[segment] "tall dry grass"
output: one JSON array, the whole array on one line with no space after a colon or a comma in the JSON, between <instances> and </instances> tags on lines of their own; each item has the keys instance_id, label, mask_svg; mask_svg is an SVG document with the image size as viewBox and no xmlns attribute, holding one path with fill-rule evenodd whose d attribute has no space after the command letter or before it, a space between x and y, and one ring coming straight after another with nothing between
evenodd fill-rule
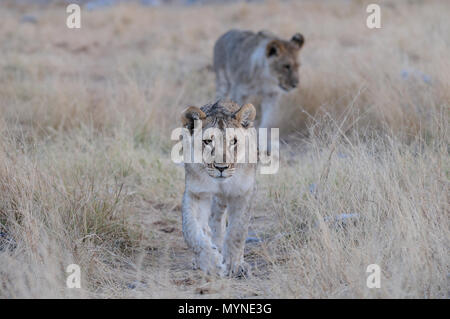
<instances>
[{"instance_id":1,"label":"tall dry grass","mask_svg":"<svg viewBox=\"0 0 450 319\"><path fill-rule=\"evenodd\" d=\"M387 297L410 298L448 298L449 192L448 120L450 93L449 3L443 1L381 1L383 29L375 30L365 28L365 1L295 1L189 7L144 8L131 4L90 12L82 12L82 30L70 30L65 27L64 7L54 6L46 8L8 5L0 13L0 298L78 297L95 298L116 297L202 297L372 298ZM192 255L184 243L181 232L180 204L183 187L183 169L170 162L170 131L178 125L179 112L189 104L202 105L214 99L214 74L210 71L213 44L217 37L230 28L268 29L287 37L300 30L307 40L301 56L301 88L283 100L282 137L287 144L282 147L280 171L276 176L258 176L258 191L254 205L251 235L261 237L262 243L246 245L246 259L254 266L254 276L249 279L210 278L190 268ZM82 268L82 289L66 289L66 267L74 262ZM381 289L366 288L366 266L375 263L382 268ZM21 17L31 11L37 16L38 24L20 23ZM337 219L344 214L354 216L344 221Z\"/></svg>"}]
</instances>

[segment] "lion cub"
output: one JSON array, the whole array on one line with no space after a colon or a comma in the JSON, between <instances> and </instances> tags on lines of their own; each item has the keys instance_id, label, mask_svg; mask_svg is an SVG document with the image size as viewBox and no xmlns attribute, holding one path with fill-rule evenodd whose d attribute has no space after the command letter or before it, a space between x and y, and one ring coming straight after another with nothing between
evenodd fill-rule
<instances>
[{"instance_id":1,"label":"lion cub","mask_svg":"<svg viewBox=\"0 0 450 319\"><path fill-rule=\"evenodd\" d=\"M250 270L243 259L245 241L247 234L250 215L250 208L255 189L256 163L243 163L229 160L229 153L236 153L236 138L228 139L223 138L222 156L225 160L219 163L214 159L210 162L203 159L198 163L185 163L185 190L182 202L182 222L183 234L188 246L192 248L195 254L195 263L197 267L208 273L222 275L241 274ZM182 121L183 127L187 128L192 138L194 134L194 126L196 121L201 121L202 129L202 155L206 151L219 153L214 145L215 139L207 137L206 130L214 127L220 131L225 138L227 128L241 129L246 131L253 129L253 123L256 112L253 105L247 104L241 107L237 103L220 101L200 108L193 106L187 108L182 115Z\"/></svg>"},{"instance_id":2,"label":"lion cub","mask_svg":"<svg viewBox=\"0 0 450 319\"><path fill-rule=\"evenodd\" d=\"M271 127L276 123L280 96L284 93L296 88L299 84L299 69L298 54L304 43L304 37L299 33L295 34L290 41L283 40L268 32L262 31L255 33L248 31L230 30L219 38L214 47L214 68L216 75L216 93L218 98L228 98L239 103L256 103L255 97L261 97L261 116L256 127Z\"/></svg>"}]
</instances>

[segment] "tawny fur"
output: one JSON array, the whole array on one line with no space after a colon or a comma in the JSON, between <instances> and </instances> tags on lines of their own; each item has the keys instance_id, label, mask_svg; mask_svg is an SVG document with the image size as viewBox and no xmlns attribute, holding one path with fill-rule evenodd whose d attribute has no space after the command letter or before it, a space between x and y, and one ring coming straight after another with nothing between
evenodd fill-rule
<instances>
[{"instance_id":1,"label":"tawny fur","mask_svg":"<svg viewBox=\"0 0 450 319\"><path fill-rule=\"evenodd\" d=\"M188 246L192 248L195 254L195 265L207 273L220 275L248 273L249 268L244 261L244 247L248 229L251 202L255 189L256 164L246 163L215 163L209 164L203 163L185 163L185 190L182 203L182 214L183 234ZM252 129L255 116L254 105L248 104L241 107L233 102L218 102L212 105L207 105L201 108L189 107L182 115L182 125L192 131L194 119L202 121L203 130L212 127L219 128L224 134L225 128L237 128ZM232 146L228 145L224 148L224 153L233 151ZM228 167L221 172L215 165ZM202 148L208 147L205 141Z\"/></svg>"}]
</instances>

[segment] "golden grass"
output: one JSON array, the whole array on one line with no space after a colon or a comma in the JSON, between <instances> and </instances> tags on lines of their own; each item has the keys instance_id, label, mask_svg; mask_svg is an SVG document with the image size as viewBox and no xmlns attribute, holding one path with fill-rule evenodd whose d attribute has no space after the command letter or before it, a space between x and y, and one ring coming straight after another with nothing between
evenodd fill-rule
<instances>
[{"instance_id":1,"label":"golden grass","mask_svg":"<svg viewBox=\"0 0 450 319\"><path fill-rule=\"evenodd\" d=\"M448 298L450 224L448 217L449 138L448 123L450 92L449 2L445 1L381 1L383 29L371 31L365 27L365 1L308 1L249 4L145 8L131 4L82 14L82 29L70 30L65 27L64 7L33 8L39 23L18 23L28 8L11 5L0 11L0 233L0 298L79 297L94 298L117 297L194 297L381 298ZM249 279L212 278L190 268L192 256L181 235L180 202L184 184L183 169L170 161L170 131L178 125L179 112L188 105L202 105L214 99L214 75L210 70L214 40L230 28L268 29L287 37L300 30L307 40L301 55L301 88L283 100L282 138L289 143L282 148L280 170L276 176L259 176L257 197L253 211L252 231L265 240L260 244L247 246L245 258L254 265L254 276ZM67 289L65 268L74 262L82 268L82 289ZM382 268L381 289L366 288L366 266L375 263ZM331 220L342 213L359 215L343 225ZM406 69L409 78L401 77Z\"/></svg>"}]
</instances>

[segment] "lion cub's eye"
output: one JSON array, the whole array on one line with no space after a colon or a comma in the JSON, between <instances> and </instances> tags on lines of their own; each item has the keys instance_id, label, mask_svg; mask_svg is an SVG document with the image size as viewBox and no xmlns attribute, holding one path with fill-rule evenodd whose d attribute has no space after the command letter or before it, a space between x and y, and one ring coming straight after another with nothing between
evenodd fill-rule
<instances>
[{"instance_id":1,"label":"lion cub's eye","mask_svg":"<svg viewBox=\"0 0 450 319\"><path fill-rule=\"evenodd\" d=\"M210 139L205 139L207 140L203 140L204 144L206 145L210 145L212 142L212 140Z\"/></svg>"},{"instance_id":2,"label":"lion cub's eye","mask_svg":"<svg viewBox=\"0 0 450 319\"><path fill-rule=\"evenodd\" d=\"M284 67L288 72L291 68L291 65L289 64L285 64Z\"/></svg>"}]
</instances>

